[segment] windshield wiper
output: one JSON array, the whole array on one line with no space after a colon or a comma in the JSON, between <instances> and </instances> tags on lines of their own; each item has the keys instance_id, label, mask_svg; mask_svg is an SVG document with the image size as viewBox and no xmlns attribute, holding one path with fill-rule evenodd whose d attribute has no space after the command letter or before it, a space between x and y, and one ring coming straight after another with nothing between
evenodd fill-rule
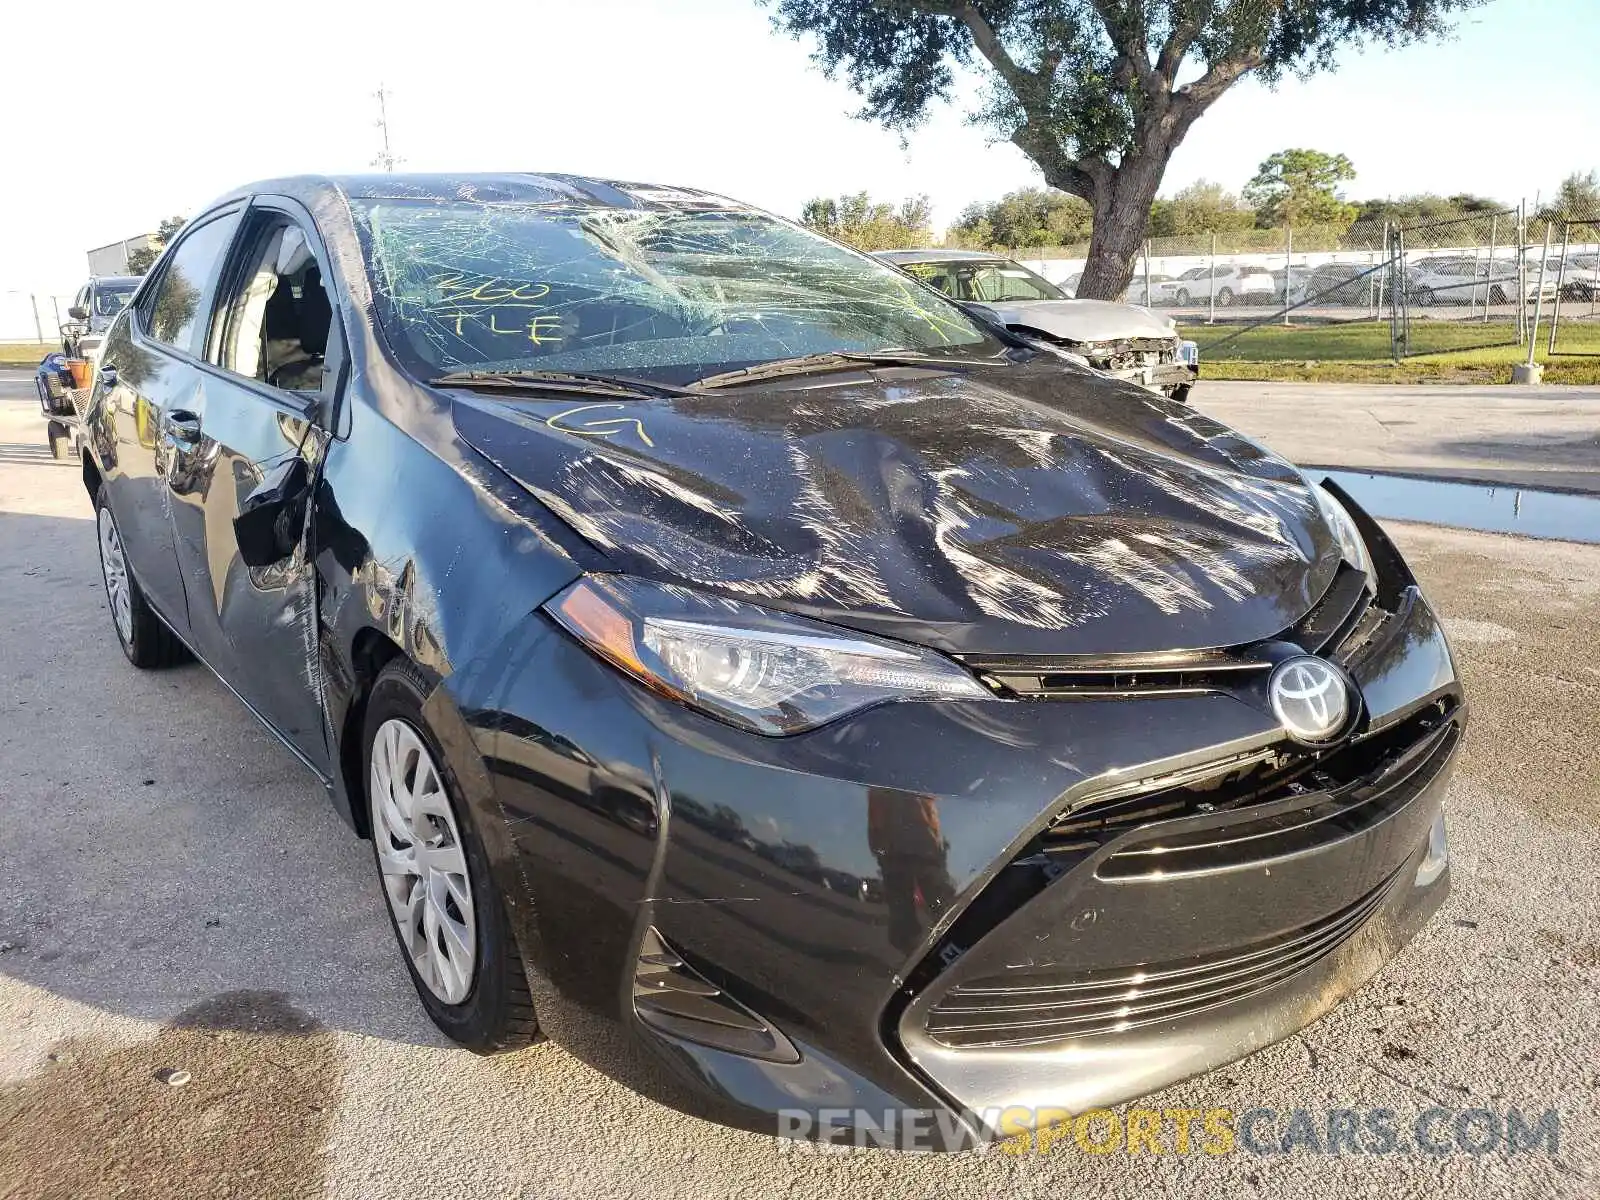
<instances>
[{"instance_id":1,"label":"windshield wiper","mask_svg":"<svg viewBox=\"0 0 1600 1200\"><path fill-rule=\"evenodd\" d=\"M773 378L871 366L972 366L993 365L981 360L955 359L905 352L854 352L842 351L815 354L760 363L747 368L715 374L695 381L692 386L696 389L710 389L731 386Z\"/></svg>"},{"instance_id":2,"label":"windshield wiper","mask_svg":"<svg viewBox=\"0 0 1600 1200\"><path fill-rule=\"evenodd\" d=\"M445 386L575 393L623 399L654 399L666 396L694 395L692 391L670 385L624 376L594 373L521 370L486 371L463 370L449 373L428 381L435 386Z\"/></svg>"}]
</instances>

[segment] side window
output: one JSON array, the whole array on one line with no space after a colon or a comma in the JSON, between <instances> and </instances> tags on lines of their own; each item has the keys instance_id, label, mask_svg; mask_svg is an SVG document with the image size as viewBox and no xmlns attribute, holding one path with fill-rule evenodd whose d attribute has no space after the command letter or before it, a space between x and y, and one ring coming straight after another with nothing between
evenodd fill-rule
<instances>
[{"instance_id":1,"label":"side window","mask_svg":"<svg viewBox=\"0 0 1600 1200\"><path fill-rule=\"evenodd\" d=\"M934 263L911 263L903 265L902 269L946 295L954 295L954 286L948 273L940 270Z\"/></svg>"},{"instance_id":2,"label":"side window","mask_svg":"<svg viewBox=\"0 0 1600 1200\"><path fill-rule=\"evenodd\" d=\"M215 219L188 232L173 252L143 314L150 337L185 351L191 351L194 333L201 314L200 305L208 284L226 253L239 219L235 213Z\"/></svg>"},{"instance_id":3,"label":"side window","mask_svg":"<svg viewBox=\"0 0 1600 1200\"><path fill-rule=\"evenodd\" d=\"M974 284L974 270L970 268L961 268L951 267L948 274L948 286L940 286L939 289L958 301L973 301L979 299Z\"/></svg>"},{"instance_id":4,"label":"side window","mask_svg":"<svg viewBox=\"0 0 1600 1200\"><path fill-rule=\"evenodd\" d=\"M226 316L219 352L219 365L234 373L282 389L300 392L320 392L323 384L323 367L332 325L333 308L305 231L287 218L272 216L256 228L234 294L218 307Z\"/></svg>"},{"instance_id":5,"label":"side window","mask_svg":"<svg viewBox=\"0 0 1600 1200\"><path fill-rule=\"evenodd\" d=\"M993 301L1001 299L1004 288L1000 273L993 268L982 268L971 275L971 288L974 299L981 301Z\"/></svg>"}]
</instances>

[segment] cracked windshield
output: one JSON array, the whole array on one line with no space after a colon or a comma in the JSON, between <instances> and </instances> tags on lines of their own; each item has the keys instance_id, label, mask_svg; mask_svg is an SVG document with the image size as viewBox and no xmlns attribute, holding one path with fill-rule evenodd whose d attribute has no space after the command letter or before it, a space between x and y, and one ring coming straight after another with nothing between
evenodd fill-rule
<instances>
[{"instance_id":1,"label":"cracked windshield","mask_svg":"<svg viewBox=\"0 0 1600 1200\"><path fill-rule=\"evenodd\" d=\"M957 308L891 269L787 223L749 211L357 200L357 219L370 246L378 311L391 343L412 369L427 376L466 369L620 373L683 382L727 369L804 355L902 350L933 354L996 348L996 343Z\"/></svg>"}]
</instances>

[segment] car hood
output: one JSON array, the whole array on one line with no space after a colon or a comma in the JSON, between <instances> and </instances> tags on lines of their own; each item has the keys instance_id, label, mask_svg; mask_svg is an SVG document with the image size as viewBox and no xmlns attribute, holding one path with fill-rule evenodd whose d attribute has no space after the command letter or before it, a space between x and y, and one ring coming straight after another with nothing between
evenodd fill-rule
<instances>
[{"instance_id":1,"label":"car hood","mask_svg":"<svg viewBox=\"0 0 1600 1200\"><path fill-rule=\"evenodd\" d=\"M1237 645L1277 634L1304 617L1332 580L1340 554L1303 478L1291 465L1198 412L1139 389L1043 361L957 372L894 368L639 401L534 400L454 391L453 419L459 436L518 481L622 571L695 587L960 654L1114 654Z\"/></svg>"},{"instance_id":2,"label":"car hood","mask_svg":"<svg viewBox=\"0 0 1600 1200\"><path fill-rule=\"evenodd\" d=\"M988 302L982 306L993 312L1006 326L1021 326L1040 331L1054 338L1078 342L1093 342L1127 338L1171 338L1176 336L1176 326L1170 319L1136 306L1106 301L1084 299L1070 300L1016 302Z\"/></svg>"}]
</instances>

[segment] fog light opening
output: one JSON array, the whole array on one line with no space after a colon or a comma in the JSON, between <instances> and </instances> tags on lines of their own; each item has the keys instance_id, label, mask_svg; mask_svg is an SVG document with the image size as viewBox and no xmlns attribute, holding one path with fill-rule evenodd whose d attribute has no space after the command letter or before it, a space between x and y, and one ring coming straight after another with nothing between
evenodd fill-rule
<instances>
[{"instance_id":1,"label":"fog light opening","mask_svg":"<svg viewBox=\"0 0 1600 1200\"><path fill-rule=\"evenodd\" d=\"M1426 855L1416 871L1415 886L1424 887L1431 885L1443 872L1448 863L1449 853L1444 813L1440 812L1431 826L1428 838Z\"/></svg>"}]
</instances>

